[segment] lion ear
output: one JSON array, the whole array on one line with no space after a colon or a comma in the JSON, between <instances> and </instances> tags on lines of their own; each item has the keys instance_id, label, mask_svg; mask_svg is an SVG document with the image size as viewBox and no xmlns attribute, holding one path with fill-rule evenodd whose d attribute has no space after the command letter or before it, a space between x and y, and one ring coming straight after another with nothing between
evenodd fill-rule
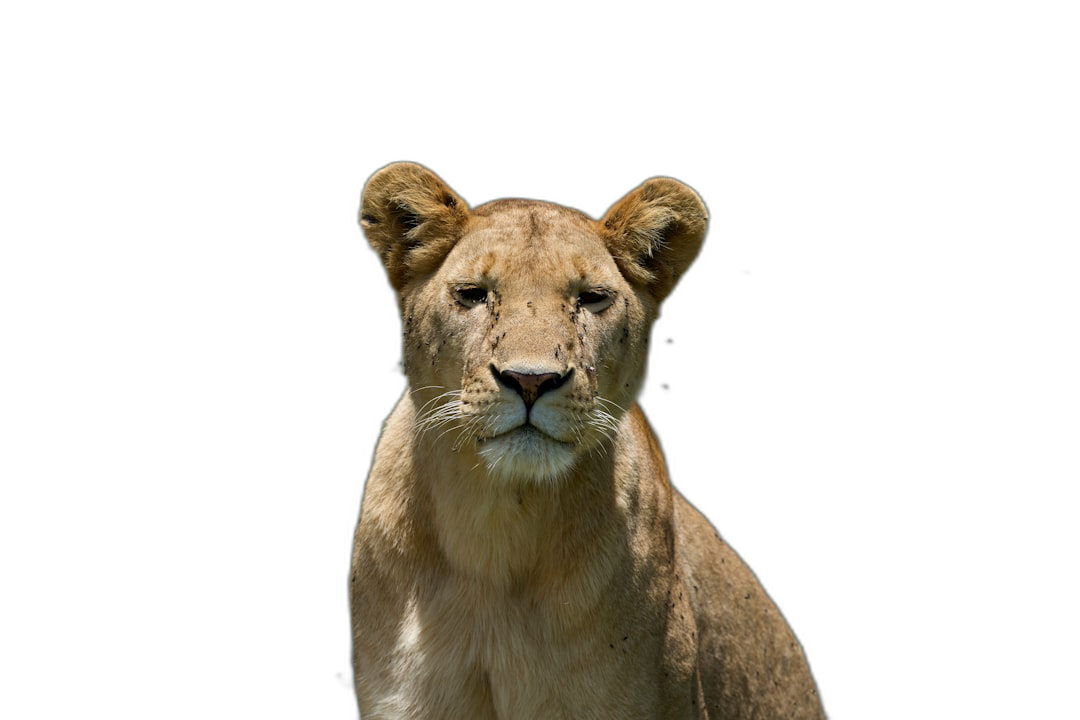
<instances>
[{"instance_id":1,"label":"lion ear","mask_svg":"<svg viewBox=\"0 0 1080 720\"><path fill-rule=\"evenodd\" d=\"M611 208L603 219L601 229L610 252L626 278L631 282L646 287L659 302L665 298L698 254L704 238L708 221L705 205L697 194L681 182L668 178L652 178L625 196Z\"/></svg>"},{"instance_id":2,"label":"lion ear","mask_svg":"<svg viewBox=\"0 0 1080 720\"><path fill-rule=\"evenodd\" d=\"M469 216L469 210L465 202L436 175L425 167L412 163L394 163L376 172L367 182L361 200L360 223L365 235L382 259L394 289L400 291L408 281L432 271L440 264L463 233Z\"/></svg>"}]
</instances>

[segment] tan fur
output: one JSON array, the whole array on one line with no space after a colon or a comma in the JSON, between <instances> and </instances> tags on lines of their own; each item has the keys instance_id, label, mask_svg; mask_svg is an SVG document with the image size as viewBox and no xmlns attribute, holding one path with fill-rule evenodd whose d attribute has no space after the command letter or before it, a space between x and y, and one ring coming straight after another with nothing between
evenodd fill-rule
<instances>
[{"instance_id":1,"label":"tan fur","mask_svg":"<svg viewBox=\"0 0 1080 720\"><path fill-rule=\"evenodd\" d=\"M408 389L386 422L367 484L356 537L351 582L356 687L363 719L714 719L819 718L824 716L801 647L749 569L669 483L661 450L635 400L643 376L650 328L660 304L698 253L706 229L706 208L693 191L673 179L651 179L621 199L599 223L560 205L520 200L497 201L472 210L437 177L421 166L401 163L385 167L369 180L362 200L361 223L400 296Z\"/></svg>"}]
</instances>

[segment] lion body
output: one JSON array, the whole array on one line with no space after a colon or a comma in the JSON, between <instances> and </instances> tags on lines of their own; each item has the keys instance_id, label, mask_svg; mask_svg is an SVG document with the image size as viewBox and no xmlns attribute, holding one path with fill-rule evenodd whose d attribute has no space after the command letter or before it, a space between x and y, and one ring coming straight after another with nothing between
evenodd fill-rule
<instances>
[{"instance_id":1,"label":"lion body","mask_svg":"<svg viewBox=\"0 0 1080 720\"><path fill-rule=\"evenodd\" d=\"M367 484L357 531L350 584L357 693L364 720L440 718L705 719L824 717L802 649L755 577L705 520L671 487L658 443L634 400L644 373L649 331L660 303L695 256L704 234L705 208L694 193L674 180L653 179L619 202L600 223L568 208L531 201L499 201L471 210L436 177L421 167L399 163L376 174L365 189L361 220L400 295L408 389L385 424Z\"/></svg>"}]
</instances>

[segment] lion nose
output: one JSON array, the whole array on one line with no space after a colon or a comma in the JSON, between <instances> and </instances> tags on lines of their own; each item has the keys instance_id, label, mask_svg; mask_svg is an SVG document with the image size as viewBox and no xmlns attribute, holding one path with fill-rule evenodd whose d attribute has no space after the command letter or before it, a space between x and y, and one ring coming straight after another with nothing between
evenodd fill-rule
<instances>
[{"instance_id":1,"label":"lion nose","mask_svg":"<svg viewBox=\"0 0 1080 720\"><path fill-rule=\"evenodd\" d=\"M572 367L567 373L529 373L510 370L499 371L492 365L492 371L498 381L517 392L522 398L527 408L531 408L538 398L544 393L562 386L569 378L572 372Z\"/></svg>"}]
</instances>

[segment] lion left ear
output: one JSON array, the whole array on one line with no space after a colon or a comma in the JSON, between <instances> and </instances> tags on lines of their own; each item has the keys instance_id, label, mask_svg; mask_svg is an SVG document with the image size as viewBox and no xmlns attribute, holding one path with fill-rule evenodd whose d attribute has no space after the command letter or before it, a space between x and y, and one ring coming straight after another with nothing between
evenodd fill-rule
<instances>
[{"instance_id":1,"label":"lion left ear","mask_svg":"<svg viewBox=\"0 0 1080 720\"><path fill-rule=\"evenodd\" d=\"M418 164L402 162L386 166L371 176L364 189L361 204L360 223L366 236L382 260L393 287L400 292L409 280L422 276L436 268L446 256L463 233L469 217L469 209L465 202L431 171Z\"/></svg>"},{"instance_id":2,"label":"lion left ear","mask_svg":"<svg viewBox=\"0 0 1080 720\"><path fill-rule=\"evenodd\" d=\"M646 287L658 302L667 297L681 276L696 257L703 242L707 226L707 211L700 197L685 184L670 178L652 178L625 196L610 209L602 221L601 230L608 248L624 276L631 282Z\"/></svg>"}]
</instances>

